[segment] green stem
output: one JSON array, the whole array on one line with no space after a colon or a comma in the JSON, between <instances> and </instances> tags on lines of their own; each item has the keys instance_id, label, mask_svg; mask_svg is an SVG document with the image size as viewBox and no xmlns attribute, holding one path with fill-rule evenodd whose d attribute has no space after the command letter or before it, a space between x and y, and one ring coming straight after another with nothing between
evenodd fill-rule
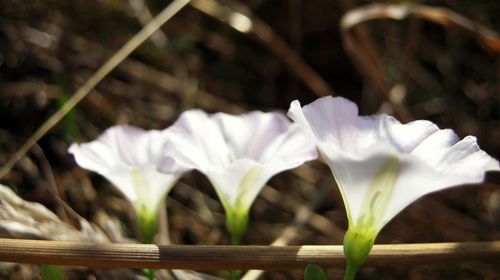
<instances>
[{"instance_id":1,"label":"green stem","mask_svg":"<svg viewBox=\"0 0 500 280\"><path fill-rule=\"evenodd\" d=\"M231 234L231 237L232 245L237 246L235 245L240 245L241 237L239 234ZM240 280L241 276L241 270L231 270L231 279L234 280Z\"/></svg>"},{"instance_id":2,"label":"green stem","mask_svg":"<svg viewBox=\"0 0 500 280\"><path fill-rule=\"evenodd\" d=\"M228 230L231 235L233 245L240 245L241 238L247 229L248 223L248 210L240 211L236 209L227 209L226 212L226 226Z\"/></svg>"},{"instance_id":3,"label":"green stem","mask_svg":"<svg viewBox=\"0 0 500 280\"><path fill-rule=\"evenodd\" d=\"M241 278L241 270L231 270L231 279L234 280L240 280Z\"/></svg>"},{"instance_id":4,"label":"green stem","mask_svg":"<svg viewBox=\"0 0 500 280\"><path fill-rule=\"evenodd\" d=\"M138 211L137 214L138 214L139 230L143 240L143 244L154 244L154 237L157 231L158 226L157 217L156 215L152 215L144 211ZM155 269L142 269L142 274L149 280L155 280Z\"/></svg>"},{"instance_id":5,"label":"green stem","mask_svg":"<svg viewBox=\"0 0 500 280\"><path fill-rule=\"evenodd\" d=\"M241 243L241 236L239 235L231 235L231 244L237 246L235 245L240 245Z\"/></svg>"},{"instance_id":6,"label":"green stem","mask_svg":"<svg viewBox=\"0 0 500 280\"><path fill-rule=\"evenodd\" d=\"M226 208L226 226L231 236L231 241L232 245L240 245L242 236L246 232L248 224L248 210L246 209L243 210L239 209ZM241 277L241 270L231 270L231 280L239 280Z\"/></svg>"},{"instance_id":7,"label":"green stem","mask_svg":"<svg viewBox=\"0 0 500 280\"><path fill-rule=\"evenodd\" d=\"M353 262L347 261L346 271L345 272L344 276L344 280L354 280L356 273L359 267L360 266L352 263Z\"/></svg>"}]
</instances>

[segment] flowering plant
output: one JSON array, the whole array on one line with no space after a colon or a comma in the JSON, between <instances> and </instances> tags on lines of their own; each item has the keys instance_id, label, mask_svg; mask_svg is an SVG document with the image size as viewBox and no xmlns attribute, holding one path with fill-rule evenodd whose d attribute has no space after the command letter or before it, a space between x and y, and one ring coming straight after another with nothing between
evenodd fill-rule
<instances>
[{"instance_id":1,"label":"flowering plant","mask_svg":"<svg viewBox=\"0 0 500 280\"><path fill-rule=\"evenodd\" d=\"M164 169L162 173L156 169L162 160L162 150L165 140L165 132L154 130L146 131L140 128L126 125L122 126L114 126L108 129L94 141L82 144L72 144L68 151L73 154L78 165L84 168L98 173L113 183L133 205L138 217L140 230L146 243L151 243L157 228L157 214L161 203L179 177L186 169L177 166L171 171Z\"/></svg>"},{"instance_id":2,"label":"flowering plant","mask_svg":"<svg viewBox=\"0 0 500 280\"><path fill-rule=\"evenodd\" d=\"M392 117L384 114L372 116L359 116L357 106L352 102L341 97L328 96L319 99L312 103L301 108L299 101L292 102L288 114L295 122L299 124L316 144L321 154L333 173L343 198L349 223L349 227L344 239L344 250L348 263L345 279L352 279L358 267L367 257L377 235L384 225L408 205L426 194L458 185L481 182L487 170L500 170L499 163L479 148L475 137L468 136L460 140L452 130L448 129L441 130L432 122L420 120L402 124Z\"/></svg>"},{"instance_id":3,"label":"flowering plant","mask_svg":"<svg viewBox=\"0 0 500 280\"><path fill-rule=\"evenodd\" d=\"M237 116L219 113L210 116L199 110L191 110L183 113L179 118L168 130L164 148L164 158L162 169L167 170L194 168L205 174L211 182L226 212L226 225L233 238L233 243L239 243L241 235L245 232L247 227L249 210L253 202L265 184L272 176L285 170L291 169L317 157L317 153L315 147L306 137L298 126L292 123L281 113L265 113L256 111Z\"/></svg>"}]
</instances>

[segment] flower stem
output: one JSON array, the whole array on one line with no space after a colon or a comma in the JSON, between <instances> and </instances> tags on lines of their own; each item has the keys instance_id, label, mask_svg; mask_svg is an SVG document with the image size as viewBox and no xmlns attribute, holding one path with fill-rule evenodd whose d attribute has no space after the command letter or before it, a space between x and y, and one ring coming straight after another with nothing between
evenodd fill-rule
<instances>
[{"instance_id":1,"label":"flower stem","mask_svg":"<svg viewBox=\"0 0 500 280\"><path fill-rule=\"evenodd\" d=\"M236 209L227 209L226 212L226 226L228 231L231 235L232 243L234 245L240 245L241 238L247 229L248 223L248 210L239 211Z\"/></svg>"},{"instance_id":2,"label":"flower stem","mask_svg":"<svg viewBox=\"0 0 500 280\"><path fill-rule=\"evenodd\" d=\"M231 244L237 246L235 245L240 245L241 241L241 236L237 235L232 235L231 238Z\"/></svg>"},{"instance_id":3,"label":"flower stem","mask_svg":"<svg viewBox=\"0 0 500 280\"><path fill-rule=\"evenodd\" d=\"M359 267L358 265L351 263L353 262L347 261L346 271L345 272L344 276L344 280L354 280L354 278Z\"/></svg>"},{"instance_id":4,"label":"flower stem","mask_svg":"<svg viewBox=\"0 0 500 280\"><path fill-rule=\"evenodd\" d=\"M247 230L249 215L248 217L248 209L242 209L226 207L226 226L231 236L231 244L237 246L235 245L240 245L242 236ZM241 277L241 270L231 270L231 280L239 280Z\"/></svg>"},{"instance_id":5,"label":"flower stem","mask_svg":"<svg viewBox=\"0 0 500 280\"><path fill-rule=\"evenodd\" d=\"M235 246L240 245L241 237L240 235L236 234L231 234L231 238L232 244L233 245ZM231 270L231 279L234 280L240 280L241 276L241 270Z\"/></svg>"},{"instance_id":6,"label":"flower stem","mask_svg":"<svg viewBox=\"0 0 500 280\"><path fill-rule=\"evenodd\" d=\"M157 215L150 214L146 211L138 211L137 213L138 217L139 229L144 244L154 244L154 237L157 231L158 225L157 219ZM149 280L155 280L155 269L142 269L142 274Z\"/></svg>"},{"instance_id":7,"label":"flower stem","mask_svg":"<svg viewBox=\"0 0 500 280\"><path fill-rule=\"evenodd\" d=\"M231 279L234 280L240 280L241 278L241 270L231 270Z\"/></svg>"}]
</instances>

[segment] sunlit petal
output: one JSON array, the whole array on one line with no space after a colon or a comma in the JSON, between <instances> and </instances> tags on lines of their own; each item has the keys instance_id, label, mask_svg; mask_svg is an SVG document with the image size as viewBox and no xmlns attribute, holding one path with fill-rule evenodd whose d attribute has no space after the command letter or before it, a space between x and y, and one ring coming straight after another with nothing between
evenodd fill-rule
<instances>
[{"instance_id":1,"label":"sunlit petal","mask_svg":"<svg viewBox=\"0 0 500 280\"><path fill-rule=\"evenodd\" d=\"M378 232L385 224L410 203L426 194L459 185L482 182L487 170L500 170L499 163L480 149L474 137L469 136L461 140L450 130L441 130L432 122L420 120L402 124L392 117L384 114L371 116L359 116L357 106L345 98L323 97L301 108L299 101L292 102L288 115L297 123L313 138L331 169L341 190L348 214L351 227L371 227L371 231Z\"/></svg>"},{"instance_id":2,"label":"sunlit petal","mask_svg":"<svg viewBox=\"0 0 500 280\"><path fill-rule=\"evenodd\" d=\"M137 127L127 126L115 126L108 129L94 141L88 143L71 145L69 152L73 154L77 163L84 168L99 173L113 183L132 203L138 211L146 211L153 215L164 197L176 181L178 177L185 169L179 168L174 172L157 172L157 166L162 160L162 150L165 138L164 132L155 130L146 131Z\"/></svg>"},{"instance_id":3,"label":"sunlit petal","mask_svg":"<svg viewBox=\"0 0 500 280\"><path fill-rule=\"evenodd\" d=\"M316 158L316 151L314 146L302 132L298 126L294 125L281 113L274 113L252 112L237 116L219 113L210 116L199 110L192 110L183 113L174 125L170 126L164 150L163 167L168 168L173 164L197 169L209 178L226 207L236 207L249 208L266 182L277 173L294 168L309 160Z\"/></svg>"}]
</instances>

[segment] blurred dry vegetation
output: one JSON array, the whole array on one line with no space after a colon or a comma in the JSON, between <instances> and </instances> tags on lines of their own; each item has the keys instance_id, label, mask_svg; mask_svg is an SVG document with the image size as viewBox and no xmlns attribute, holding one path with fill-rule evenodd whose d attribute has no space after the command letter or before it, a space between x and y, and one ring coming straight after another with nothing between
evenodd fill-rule
<instances>
[{"instance_id":1,"label":"blurred dry vegetation","mask_svg":"<svg viewBox=\"0 0 500 280\"><path fill-rule=\"evenodd\" d=\"M82 219L87 219L96 234L104 234L112 242L131 242L138 235L134 228L135 218L128 203L101 177L77 167L67 151L68 145L76 141L90 141L110 125L128 123L148 129L163 129L172 123L183 110L196 107L212 112L240 113L250 110L287 110L291 100L298 99L305 104L324 94L340 95L356 101L364 114L392 112L402 120L429 119L443 128L453 128L461 137L471 134L477 136L482 148L496 158L500 158L500 44L495 30L500 31L500 2L457 0L418 2L429 7L441 7L447 10L427 10L395 20L379 14L371 18L361 11L360 22L341 26L341 15L374 2L350 0L252 0L230 1L200 0L182 10L108 76L25 156L1 181L24 199L42 203L73 228L82 231ZM29 136L72 95L85 80L154 15L164 8L168 1L138 0L1 0L0 8L0 164L4 164ZM319 162L312 162L293 171L274 176L252 207L250 227L243 244L271 244L294 220L294 216L310 204L317 210L301 227L289 227L286 237L288 244L340 244L347 224L342 201L327 167ZM500 240L500 177L490 173L486 184L459 188L427 196L413 204L391 222L379 235L377 243L396 243ZM169 241L175 244L229 244L229 238L223 226L223 211L209 183L201 174L194 172L182 177L167 200ZM358 279L500 279L499 260L488 263L431 264L424 266L395 265L384 268L362 268ZM252 16L254 30L250 32L237 31L224 17L238 11ZM38 269L28 266L1 266L0 278L33 278ZM79 279L122 279L124 274L85 269L67 274ZM301 278L301 270L264 273L264 279ZM331 270L328 275L333 279L341 277L343 271ZM49 234L34 237L51 239L56 237ZM397 1L385 1L378 4L391 5ZM226 272L208 272L223 277ZM215 9L202 11L207 5Z\"/></svg>"}]
</instances>

